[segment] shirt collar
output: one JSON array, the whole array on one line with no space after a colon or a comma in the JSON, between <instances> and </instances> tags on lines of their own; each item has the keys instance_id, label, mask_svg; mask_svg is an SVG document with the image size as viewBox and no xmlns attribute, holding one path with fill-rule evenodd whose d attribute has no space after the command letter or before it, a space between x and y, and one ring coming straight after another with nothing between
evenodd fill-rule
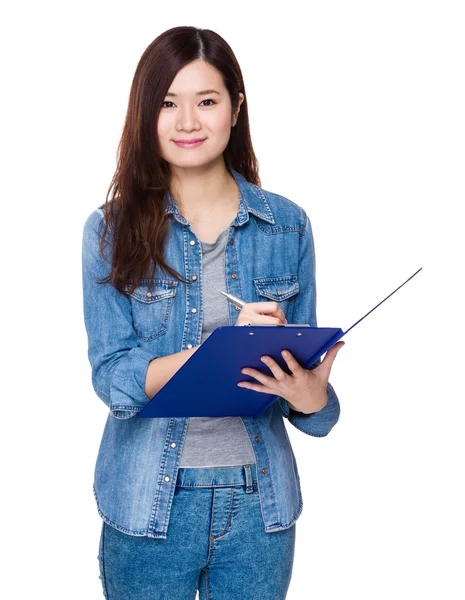
<instances>
[{"instance_id":1,"label":"shirt collar","mask_svg":"<svg viewBox=\"0 0 465 600\"><path fill-rule=\"evenodd\" d=\"M275 224L273 214L264 194L262 189L258 186L246 180L244 176L233 169L229 168L230 173L234 178L238 186L240 194L239 203L239 209L232 225L241 226L249 220L249 213L253 214L257 217L271 224ZM180 212L169 191L166 190L164 200L165 212L168 214L172 213L179 222L186 225L188 222Z\"/></svg>"}]
</instances>

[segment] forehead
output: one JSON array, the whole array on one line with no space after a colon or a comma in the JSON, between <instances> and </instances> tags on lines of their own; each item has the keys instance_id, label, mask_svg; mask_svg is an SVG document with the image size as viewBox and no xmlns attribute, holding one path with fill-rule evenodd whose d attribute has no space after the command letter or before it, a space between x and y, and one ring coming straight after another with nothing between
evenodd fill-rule
<instances>
[{"instance_id":1,"label":"forehead","mask_svg":"<svg viewBox=\"0 0 465 600\"><path fill-rule=\"evenodd\" d=\"M195 95L199 90L214 89L221 93L225 92L225 87L222 78L221 73L211 65L203 61L195 60L190 63L178 71L169 88L169 92L179 95Z\"/></svg>"}]
</instances>

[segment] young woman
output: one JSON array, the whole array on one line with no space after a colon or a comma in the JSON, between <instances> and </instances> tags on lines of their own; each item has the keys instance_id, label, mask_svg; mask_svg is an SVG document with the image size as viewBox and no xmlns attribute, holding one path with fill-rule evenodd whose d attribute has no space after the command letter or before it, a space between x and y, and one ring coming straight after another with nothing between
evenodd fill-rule
<instances>
[{"instance_id":1,"label":"young woman","mask_svg":"<svg viewBox=\"0 0 465 600\"><path fill-rule=\"evenodd\" d=\"M84 314L94 390L109 410L96 464L93 490L102 524L98 556L104 595L111 600L193 599L199 589L200 598L280 600L286 597L293 566L296 521L303 510L299 476L283 417L306 434L326 437L339 418L339 398L327 380L341 341L309 369L304 369L292 355L283 355L291 374L284 372L275 360L263 356L264 370L244 369L244 387L280 397L257 420L247 417L204 418L134 418L217 326L228 325L306 323L316 327L315 259L311 223L303 208L290 200L261 188L257 163L250 137L246 95L240 67L229 45L213 31L178 26L159 35L143 53L134 75L116 171L104 204L88 215L83 232L83 278ZM223 290L245 299L246 305L240 310L219 293Z\"/></svg>"}]
</instances>

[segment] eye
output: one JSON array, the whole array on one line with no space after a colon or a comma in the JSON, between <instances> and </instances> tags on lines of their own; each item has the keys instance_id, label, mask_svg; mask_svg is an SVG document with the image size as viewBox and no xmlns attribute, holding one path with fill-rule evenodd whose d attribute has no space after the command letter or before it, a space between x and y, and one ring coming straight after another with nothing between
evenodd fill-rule
<instances>
[{"instance_id":1,"label":"eye","mask_svg":"<svg viewBox=\"0 0 465 600\"><path fill-rule=\"evenodd\" d=\"M207 99L203 101L202 100L201 104L204 102L209 102L213 103L207 106L211 106L217 103L213 100L211 99ZM167 104L175 104L172 102L168 101L164 101L162 104L162 108L170 108L163 105Z\"/></svg>"}]
</instances>

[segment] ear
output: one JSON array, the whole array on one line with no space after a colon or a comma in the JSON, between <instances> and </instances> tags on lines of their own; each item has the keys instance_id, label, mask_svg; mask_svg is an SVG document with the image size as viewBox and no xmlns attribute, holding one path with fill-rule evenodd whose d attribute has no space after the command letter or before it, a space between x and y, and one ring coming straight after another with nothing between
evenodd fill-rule
<instances>
[{"instance_id":1,"label":"ear","mask_svg":"<svg viewBox=\"0 0 465 600\"><path fill-rule=\"evenodd\" d=\"M232 118L231 126L234 127L237 123L238 118L240 110L240 107L245 98L245 96L241 93L239 93L239 100L238 105L235 112L233 113Z\"/></svg>"}]
</instances>

